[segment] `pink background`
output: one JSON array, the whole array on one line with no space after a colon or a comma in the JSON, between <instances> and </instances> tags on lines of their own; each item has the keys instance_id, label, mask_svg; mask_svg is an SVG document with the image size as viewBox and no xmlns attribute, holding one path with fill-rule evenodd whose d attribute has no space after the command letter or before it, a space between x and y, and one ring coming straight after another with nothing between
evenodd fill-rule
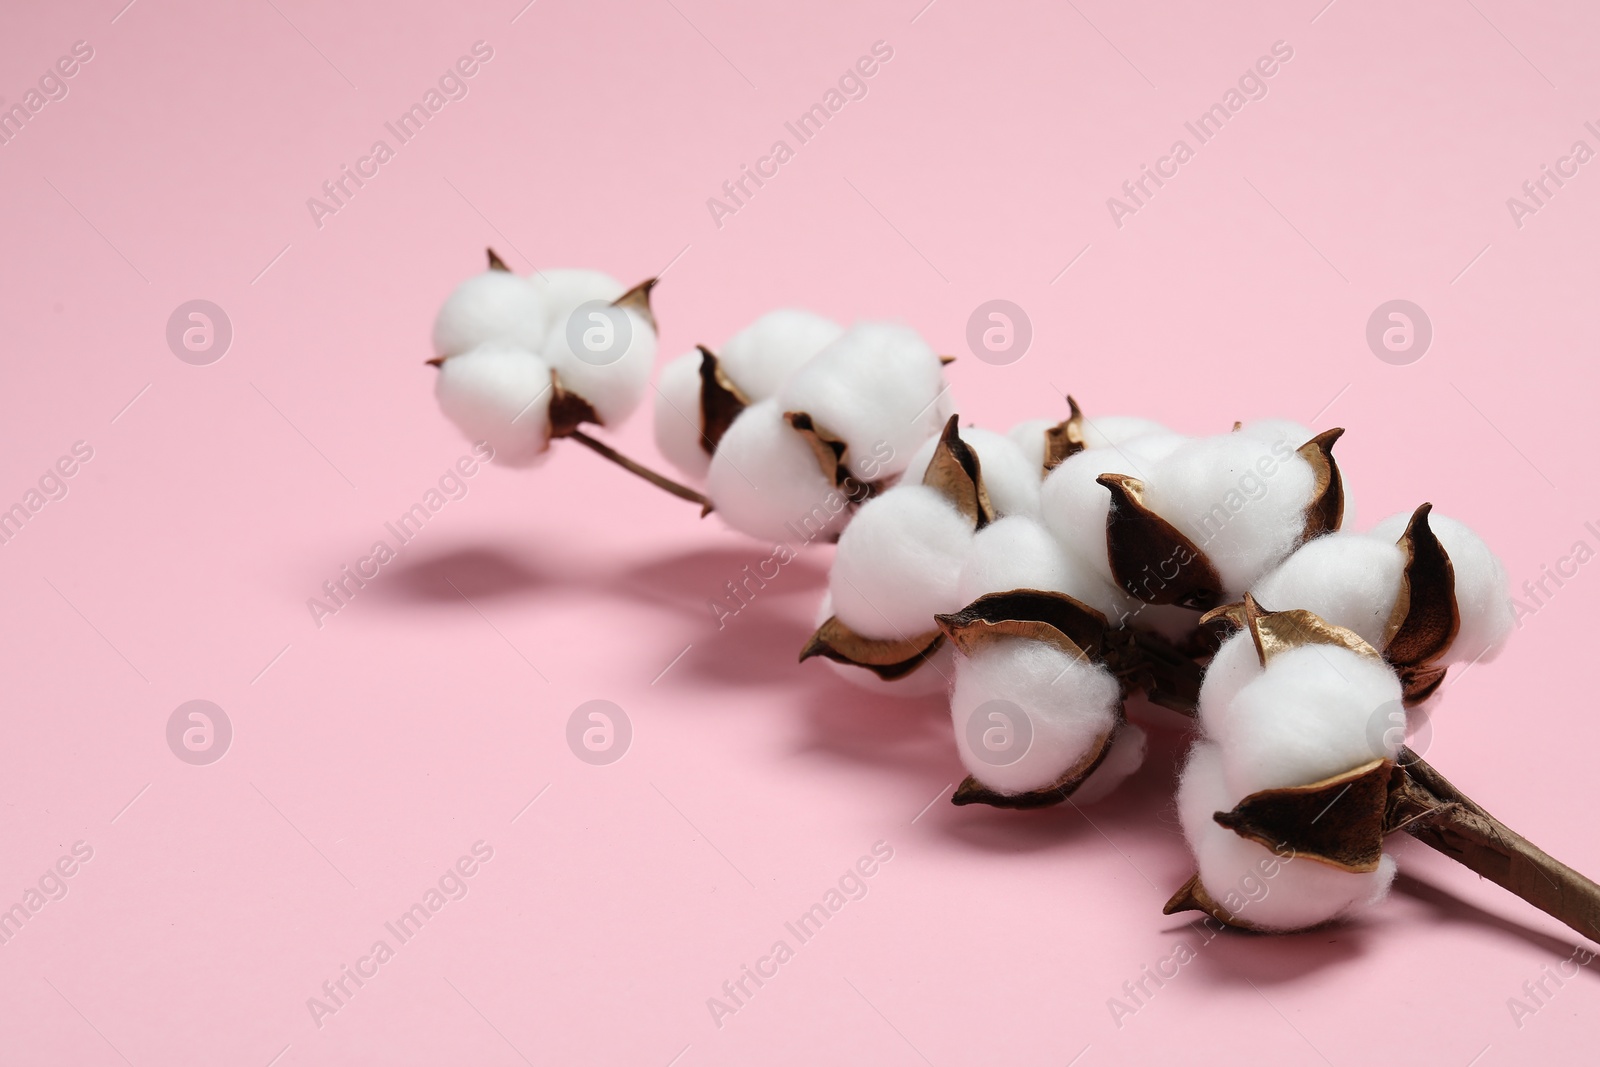
<instances>
[{"instance_id":1,"label":"pink background","mask_svg":"<svg viewBox=\"0 0 1600 1067\"><path fill-rule=\"evenodd\" d=\"M318 630L305 604L470 448L434 409L427 334L435 307L493 244L515 267L598 266L629 282L657 273L664 359L787 303L840 317L900 316L961 360L950 369L963 417L994 425L1060 412L1068 388L1093 412L1137 411L1199 433L1268 414L1350 429L1339 449L1365 524L1426 499L1482 530L1518 586L1564 555L1599 515L1592 435L1600 163L1591 163L1519 229L1504 203L1600 119L1595 16L1576 3L1323 1L1213 5L894 3L756 5L690 0L392 5L111 0L10 8L0 40L0 94L8 108L79 39L95 56L0 154L6 388L0 402L0 503L13 504L79 439L94 457L0 552L5 742L0 747L0 908L14 903L79 839L94 856L0 951L0 1063L79 1064L1138 1063L1169 1055L1270 1063L1526 1063L1590 1057L1600 977L1587 968L1518 1028L1506 1000L1573 952L1567 929L1424 848L1399 845L1404 876L1388 905L1362 923L1288 938L1218 938L1119 1029L1106 1002L1196 932L1159 908L1190 869L1170 801L1177 734L1111 802L1021 815L948 805L959 772L941 702L883 703L795 661L825 570L825 554L798 560L719 633L705 601L768 553L570 445L542 471L480 471L391 566ZM1587 567L1529 618L1503 658L1454 682L1427 756L1489 808L1579 869L1600 874L1593 820L1593 624L1600 570ZM880 39L895 52L855 100L720 229L704 203ZM1295 54L1228 126L1119 230L1104 203L1281 39ZM720 1030L705 1003L881 839L894 860ZM320 230L304 204L480 39L494 58ZM494 858L320 1030L305 1005L479 839ZM1024 306L1036 333L1026 357L1003 368L973 359L963 337L973 307L999 296ZM610 767L580 763L564 741L568 714L595 697L616 701L634 723L632 750ZM1394 297L1420 303L1436 332L1420 363L1380 363L1363 340L1371 310ZM191 367L166 347L167 316L195 297L223 306L235 335L221 362ZM224 707L236 734L221 762L191 767L166 747L172 709L199 697ZM648 458L645 412L613 437Z\"/></svg>"}]
</instances>

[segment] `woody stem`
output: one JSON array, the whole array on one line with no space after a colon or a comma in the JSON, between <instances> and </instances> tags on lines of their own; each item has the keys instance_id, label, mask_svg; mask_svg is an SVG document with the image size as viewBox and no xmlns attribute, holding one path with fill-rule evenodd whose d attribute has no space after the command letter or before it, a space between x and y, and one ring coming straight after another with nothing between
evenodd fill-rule
<instances>
[{"instance_id":1,"label":"woody stem","mask_svg":"<svg viewBox=\"0 0 1600 1067\"><path fill-rule=\"evenodd\" d=\"M1400 829L1544 911L1592 941L1600 941L1600 885L1554 858L1489 814L1408 749L1402 749L1403 777L1391 798L1388 819L1390 829Z\"/></svg>"},{"instance_id":2,"label":"woody stem","mask_svg":"<svg viewBox=\"0 0 1600 1067\"><path fill-rule=\"evenodd\" d=\"M702 516L711 512L714 508L709 498L695 490L670 479L630 459L611 447L579 430L575 429L565 436L582 444L614 463L677 497L699 504L702 508Z\"/></svg>"}]
</instances>

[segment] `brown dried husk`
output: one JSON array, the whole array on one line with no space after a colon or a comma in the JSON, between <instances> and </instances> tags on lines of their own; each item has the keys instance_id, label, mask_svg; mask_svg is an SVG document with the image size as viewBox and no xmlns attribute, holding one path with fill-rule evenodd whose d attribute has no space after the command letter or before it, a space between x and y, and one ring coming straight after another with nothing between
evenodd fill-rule
<instances>
[{"instance_id":1,"label":"brown dried husk","mask_svg":"<svg viewBox=\"0 0 1600 1067\"><path fill-rule=\"evenodd\" d=\"M697 347L702 356L699 371L701 386L700 392L701 448L706 454L712 455L732 422L749 406L750 401L722 369L718 359L711 350L702 345Z\"/></svg>"}]
</instances>

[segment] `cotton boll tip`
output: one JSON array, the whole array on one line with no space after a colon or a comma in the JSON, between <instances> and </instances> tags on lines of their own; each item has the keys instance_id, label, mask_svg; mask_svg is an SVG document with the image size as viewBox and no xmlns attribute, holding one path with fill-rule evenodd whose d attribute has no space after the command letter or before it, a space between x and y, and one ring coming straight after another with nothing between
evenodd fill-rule
<instances>
[{"instance_id":1,"label":"cotton boll tip","mask_svg":"<svg viewBox=\"0 0 1600 1067\"><path fill-rule=\"evenodd\" d=\"M957 419L953 416L942 435L924 442L912 456L901 476L901 483L924 482L941 476L935 462L942 450L965 449L960 455L963 464L970 457L970 466L981 478L983 492L992 513L985 518L983 526L993 519L1013 515L1038 518L1040 510L1041 477L1037 466L1015 442L1008 437L979 427L956 428ZM953 434L959 441L948 440Z\"/></svg>"},{"instance_id":2,"label":"cotton boll tip","mask_svg":"<svg viewBox=\"0 0 1600 1067\"><path fill-rule=\"evenodd\" d=\"M613 306L632 311L648 324L652 332L658 333L658 325L651 303L651 293L659 282L659 278L652 277L629 289L613 302Z\"/></svg>"}]
</instances>

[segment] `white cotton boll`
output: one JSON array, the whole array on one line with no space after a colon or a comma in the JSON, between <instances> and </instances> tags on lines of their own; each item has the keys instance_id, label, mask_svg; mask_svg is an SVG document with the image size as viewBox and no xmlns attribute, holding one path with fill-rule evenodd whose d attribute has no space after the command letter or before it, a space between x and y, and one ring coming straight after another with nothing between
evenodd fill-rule
<instances>
[{"instance_id":1,"label":"white cotton boll","mask_svg":"<svg viewBox=\"0 0 1600 1067\"><path fill-rule=\"evenodd\" d=\"M647 389L657 350L657 338L653 324L632 309L622 308L618 317L591 310L584 325L575 331L564 329L549 334L542 355L556 370L563 388L584 398L592 405L602 425L616 427L640 404Z\"/></svg>"},{"instance_id":2,"label":"white cotton boll","mask_svg":"<svg viewBox=\"0 0 1600 1067\"><path fill-rule=\"evenodd\" d=\"M1492 661L1499 653L1515 625L1516 617L1504 567L1498 558L1472 529L1459 521L1434 511L1429 514L1429 525L1449 556L1454 569L1456 598L1460 617L1460 628L1447 653L1439 662L1448 664ZM1384 519L1371 532L1374 537L1395 542L1402 537L1411 517L1408 512Z\"/></svg>"},{"instance_id":3,"label":"white cotton boll","mask_svg":"<svg viewBox=\"0 0 1600 1067\"><path fill-rule=\"evenodd\" d=\"M731 528L760 539L785 542L817 540L848 520L845 498L820 471L815 454L784 417L776 401L768 400L748 407L736 417L723 436L707 471L706 490L716 513Z\"/></svg>"},{"instance_id":4,"label":"white cotton boll","mask_svg":"<svg viewBox=\"0 0 1600 1067\"><path fill-rule=\"evenodd\" d=\"M1115 721L1120 699L1120 686L1108 670L1043 642L1022 638L1000 638L981 647L969 656L957 656L951 710L958 751L969 774L994 791L1012 794L1048 787L1084 758ZM1024 740L1028 743L1020 756L1016 755Z\"/></svg>"},{"instance_id":5,"label":"white cotton boll","mask_svg":"<svg viewBox=\"0 0 1600 1067\"><path fill-rule=\"evenodd\" d=\"M1214 736L1217 731L1226 731L1228 710L1240 691L1263 673L1253 637L1247 629L1240 629L1224 640L1205 669L1198 702L1198 719L1205 732Z\"/></svg>"},{"instance_id":6,"label":"white cotton boll","mask_svg":"<svg viewBox=\"0 0 1600 1067\"><path fill-rule=\"evenodd\" d=\"M1076 804L1092 804L1107 797L1124 781L1141 767L1147 754L1148 740L1146 732L1140 727L1129 722L1120 729L1105 759L1070 796Z\"/></svg>"},{"instance_id":7,"label":"white cotton boll","mask_svg":"<svg viewBox=\"0 0 1600 1067\"><path fill-rule=\"evenodd\" d=\"M1083 420L1083 437L1086 448L1116 448L1143 437L1182 438L1163 425L1152 420L1133 416L1108 416L1091 419L1086 416Z\"/></svg>"},{"instance_id":8,"label":"white cotton boll","mask_svg":"<svg viewBox=\"0 0 1600 1067\"><path fill-rule=\"evenodd\" d=\"M1064 549L1037 520L1017 514L997 521L975 533L958 579L958 599L963 607L984 594L1022 589L1034 589L1065 593L1107 616L1112 623L1136 605L1108 583L1094 569Z\"/></svg>"},{"instance_id":9,"label":"white cotton boll","mask_svg":"<svg viewBox=\"0 0 1600 1067\"><path fill-rule=\"evenodd\" d=\"M1393 540L1364 534L1334 532L1306 542L1276 568L1256 583L1252 593L1264 611L1307 609L1332 624L1352 630L1381 652L1403 579L1405 553Z\"/></svg>"},{"instance_id":10,"label":"white cotton boll","mask_svg":"<svg viewBox=\"0 0 1600 1067\"><path fill-rule=\"evenodd\" d=\"M1044 419L1032 419L1016 424L1005 435L1017 445L1033 469L1043 476L1043 469L1047 448L1046 432L1058 424L1060 420Z\"/></svg>"},{"instance_id":11,"label":"white cotton boll","mask_svg":"<svg viewBox=\"0 0 1600 1067\"><path fill-rule=\"evenodd\" d=\"M933 615L958 611L963 606L958 593L958 577L973 540L972 522L933 488L917 485L900 485L862 504L841 534L828 580L837 618L860 635L882 639L905 638L937 629Z\"/></svg>"},{"instance_id":12,"label":"white cotton boll","mask_svg":"<svg viewBox=\"0 0 1600 1067\"><path fill-rule=\"evenodd\" d=\"M939 432L953 409L938 356L914 330L895 322L859 322L797 370L777 395L783 410L808 413L818 427L846 443L853 473L866 482L902 472L918 446Z\"/></svg>"},{"instance_id":13,"label":"white cotton boll","mask_svg":"<svg viewBox=\"0 0 1600 1067\"><path fill-rule=\"evenodd\" d=\"M444 302L436 318L433 330L434 353L442 357L458 355L485 343L507 344L538 352L546 337L546 307L536 287L527 280L508 271L491 270L464 280Z\"/></svg>"},{"instance_id":14,"label":"white cotton boll","mask_svg":"<svg viewBox=\"0 0 1600 1067\"><path fill-rule=\"evenodd\" d=\"M748 400L754 402L774 396L797 369L843 334L843 328L831 320L811 312L798 309L781 309L767 313L729 339L716 354L722 369Z\"/></svg>"},{"instance_id":15,"label":"white cotton boll","mask_svg":"<svg viewBox=\"0 0 1600 1067\"><path fill-rule=\"evenodd\" d=\"M1241 688L1224 708L1206 702L1205 733L1220 745L1229 788L1240 796L1266 789L1305 785L1350 771L1376 758L1394 758L1401 741L1388 718L1402 707L1400 681L1386 664L1336 646L1314 645L1279 653L1267 668Z\"/></svg>"},{"instance_id":16,"label":"white cotton boll","mask_svg":"<svg viewBox=\"0 0 1600 1067\"><path fill-rule=\"evenodd\" d=\"M694 479L705 479L712 458L702 445L701 386L700 369L703 355L695 349L667 363L658 377L654 402L654 437L658 450L679 470Z\"/></svg>"},{"instance_id":17,"label":"white cotton boll","mask_svg":"<svg viewBox=\"0 0 1600 1067\"><path fill-rule=\"evenodd\" d=\"M1084 450L1064 460L1045 478L1041 491L1041 517L1052 534L1072 552L1095 569L1108 584L1116 585L1108 557L1106 529L1111 497L1108 490L1096 481L1104 473L1118 473L1141 477L1144 466L1140 449L1127 450L1108 447Z\"/></svg>"},{"instance_id":18,"label":"white cotton boll","mask_svg":"<svg viewBox=\"0 0 1600 1067\"><path fill-rule=\"evenodd\" d=\"M819 657L835 675L856 687L873 693L903 698L914 698L943 694L948 690L954 675L954 649L949 641L944 641L928 660L907 674L888 681L869 669L823 657ZM818 627L834 614L830 594L825 593L815 621Z\"/></svg>"},{"instance_id":19,"label":"white cotton boll","mask_svg":"<svg viewBox=\"0 0 1600 1067\"><path fill-rule=\"evenodd\" d=\"M960 428L960 438L977 454L982 478L990 500L998 516L1015 515L1038 516L1041 484L1040 468L1030 463L1023 451L1007 436L976 427ZM920 484L941 440L936 435L921 444L907 463L899 484Z\"/></svg>"},{"instance_id":20,"label":"white cotton boll","mask_svg":"<svg viewBox=\"0 0 1600 1067\"><path fill-rule=\"evenodd\" d=\"M490 343L444 360L439 366L435 392L442 411L472 441L486 440L494 450L494 463L520 468L538 463L544 459L549 444L549 408L552 391L550 366L540 357L524 349Z\"/></svg>"},{"instance_id":21,"label":"white cotton boll","mask_svg":"<svg viewBox=\"0 0 1600 1067\"><path fill-rule=\"evenodd\" d=\"M1315 482L1311 465L1284 445L1272 445L1241 434L1229 434L1195 440L1175 449L1155 464L1145 484L1145 504L1199 546L1216 570L1227 595L1238 598L1296 547L1304 533L1306 512Z\"/></svg>"},{"instance_id":22,"label":"white cotton boll","mask_svg":"<svg viewBox=\"0 0 1600 1067\"><path fill-rule=\"evenodd\" d=\"M552 269L533 274L528 280L540 294L546 311L546 333L552 335L566 332L569 315L583 304L592 301L600 301L609 304L624 294L626 288L613 277L600 271L585 269Z\"/></svg>"},{"instance_id":23,"label":"white cotton boll","mask_svg":"<svg viewBox=\"0 0 1600 1067\"><path fill-rule=\"evenodd\" d=\"M1181 775L1177 798L1180 822L1197 862L1201 882L1212 898L1237 918L1263 930L1288 931L1302 929L1350 915L1380 902L1387 894L1397 870L1393 857L1382 856L1377 870L1369 873L1348 872L1308 858L1277 854L1215 822L1214 812L1231 810L1243 796L1230 791L1223 770L1221 753L1215 744L1196 743Z\"/></svg>"}]
</instances>

